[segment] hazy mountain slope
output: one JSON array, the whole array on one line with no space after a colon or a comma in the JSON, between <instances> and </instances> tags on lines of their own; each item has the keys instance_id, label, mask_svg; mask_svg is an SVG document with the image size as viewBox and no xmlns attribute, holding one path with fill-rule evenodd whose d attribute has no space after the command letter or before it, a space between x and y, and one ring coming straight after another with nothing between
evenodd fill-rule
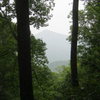
<instances>
[{"instance_id":1,"label":"hazy mountain slope","mask_svg":"<svg viewBox=\"0 0 100 100\"><path fill-rule=\"evenodd\" d=\"M70 56L69 58L70 54L70 43L67 41L66 40L67 36L66 38L66 35L64 35L50 31L46 30L44 31L43 31L35 35L36 38L39 38L43 40L46 44L47 50L46 49L46 54L50 63L52 62L59 61L65 61L69 60Z\"/></svg>"},{"instance_id":2,"label":"hazy mountain slope","mask_svg":"<svg viewBox=\"0 0 100 100\"><path fill-rule=\"evenodd\" d=\"M56 71L57 67L62 66L68 66L69 65L69 61L54 61L56 62L49 63L48 66L52 71Z\"/></svg>"}]
</instances>

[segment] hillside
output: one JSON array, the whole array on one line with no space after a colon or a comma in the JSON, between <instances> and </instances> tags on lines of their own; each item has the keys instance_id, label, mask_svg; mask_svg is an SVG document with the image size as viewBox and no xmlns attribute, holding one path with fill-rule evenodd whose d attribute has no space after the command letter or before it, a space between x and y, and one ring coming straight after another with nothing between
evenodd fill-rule
<instances>
[{"instance_id":1,"label":"hillside","mask_svg":"<svg viewBox=\"0 0 100 100\"><path fill-rule=\"evenodd\" d=\"M68 61L70 58L70 43L66 40L67 36L65 35L54 32L47 30L45 30L35 35L36 38L39 38L43 40L46 44L47 50L46 51L46 55L49 61L49 63L51 63L57 61Z\"/></svg>"},{"instance_id":2,"label":"hillside","mask_svg":"<svg viewBox=\"0 0 100 100\"><path fill-rule=\"evenodd\" d=\"M49 63L48 66L52 71L56 71L57 67L60 66L67 66L69 63L69 61L54 61L56 62Z\"/></svg>"}]
</instances>

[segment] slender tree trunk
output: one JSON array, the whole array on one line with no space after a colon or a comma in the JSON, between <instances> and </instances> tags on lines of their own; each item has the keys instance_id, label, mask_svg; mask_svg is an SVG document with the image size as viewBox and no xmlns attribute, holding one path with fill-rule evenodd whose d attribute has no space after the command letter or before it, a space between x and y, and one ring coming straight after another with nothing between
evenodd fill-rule
<instances>
[{"instance_id":1,"label":"slender tree trunk","mask_svg":"<svg viewBox=\"0 0 100 100\"><path fill-rule=\"evenodd\" d=\"M71 48L71 73L72 85L74 86L78 86L79 84L78 79L77 66L77 41L78 27L78 4L79 0L74 0L73 3L73 24L72 35Z\"/></svg>"},{"instance_id":2,"label":"slender tree trunk","mask_svg":"<svg viewBox=\"0 0 100 100\"><path fill-rule=\"evenodd\" d=\"M28 0L16 0L16 6L17 20L17 24L18 40L18 57L19 71L20 87L20 94L21 100L34 100L33 98L33 94L32 79L31 63L30 45L30 36L29 21L29 9Z\"/></svg>"}]
</instances>

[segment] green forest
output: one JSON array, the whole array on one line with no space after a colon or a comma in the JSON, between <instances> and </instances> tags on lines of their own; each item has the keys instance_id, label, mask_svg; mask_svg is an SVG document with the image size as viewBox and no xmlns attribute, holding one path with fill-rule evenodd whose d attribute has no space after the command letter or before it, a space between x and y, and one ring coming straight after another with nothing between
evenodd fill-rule
<instances>
[{"instance_id":1,"label":"green forest","mask_svg":"<svg viewBox=\"0 0 100 100\"><path fill-rule=\"evenodd\" d=\"M55 6L55 0L0 0L0 100L100 100L100 0L82 0L84 3L84 9L79 11L79 0L73 0L73 10L69 14L68 18L72 19L72 23L70 27L70 36L67 38L66 36L66 41L69 41L71 44L71 51L70 64L66 66L59 66L57 72L52 72L48 66L48 60L46 56L46 44L40 39L36 39L30 30L30 25L37 29L41 27L45 27L47 26L46 22L52 18L51 12ZM13 19L18 19L15 23Z\"/></svg>"}]
</instances>

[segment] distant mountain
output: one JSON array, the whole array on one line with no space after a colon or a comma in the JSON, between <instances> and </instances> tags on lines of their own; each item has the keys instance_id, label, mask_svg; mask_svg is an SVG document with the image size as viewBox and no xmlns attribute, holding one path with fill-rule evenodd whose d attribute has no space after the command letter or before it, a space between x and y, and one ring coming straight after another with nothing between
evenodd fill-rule
<instances>
[{"instance_id":1,"label":"distant mountain","mask_svg":"<svg viewBox=\"0 0 100 100\"><path fill-rule=\"evenodd\" d=\"M56 62L49 63L48 66L52 71L55 71L58 66L67 66L69 63L69 61L54 61Z\"/></svg>"},{"instance_id":2,"label":"distant mountain","mask_svg":"<svg viewBox=\"0 0 100 100\"><path fill-rule=\"evenodd\" d=\"M57 61L66 61L70 59L70 43L66 40L67 36L65 35L54 32L47 30L45 30L35 35L36 38L39 38L43 40L46 44L47 49L46 52L47 57L50 63Z\"/></svg>"}]
</instances>

